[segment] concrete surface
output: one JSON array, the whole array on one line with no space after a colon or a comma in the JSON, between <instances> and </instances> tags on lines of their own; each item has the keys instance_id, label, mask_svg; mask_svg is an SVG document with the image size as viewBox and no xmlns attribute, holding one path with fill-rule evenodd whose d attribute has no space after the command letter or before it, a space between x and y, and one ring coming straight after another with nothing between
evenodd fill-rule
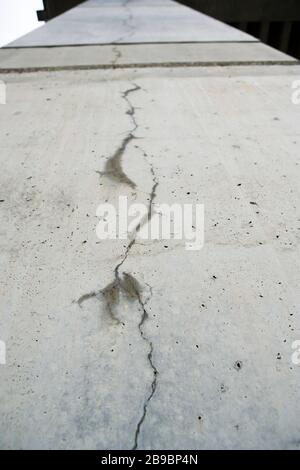
<instances>
[{"instance_id":1,"label":"concrete surface","mask_svg":"<svg viewBox=\"0 0 300 470\"><path fill-rule=\"evenodd\" d=\"M247 63L256 64L287 64L298 63L295 59L261 43L236 43L160 44L109 45L48 48L14 48L0 49L0 71L55 69L84 68L131 67L135 66L142 67L159 65L164 66L186 65L184 66L203 65L243 64Z\"/></svg>"},{"instance_id":2,"label":"concrete surface","mask_svg":"<svg viewBox=\"0 0 300 470\"><path fill-rule=\"evenodd\" d=\"M300 430L299 369L291 363L291 343L299 337L299 215L296 210L299 198L299 108L290 102L290 82L299 75L300 67L278 68L191 68L39 73L2 76L8 87L8 104L1 108L1 169L2 258L1 335L8 348L8 367L1 367L1 415L0 444L2 448L134 448L138 423L143 420L137 436L138 448L297 448ZM121 194L146 203L156 178L158 183L156 202L200 202L205 204L206 244L201 252L187 252L179 241L135 243L126 259L124 242L99 242L95 235L97 205L106 200L113 202ZM136 190L97 174L131 129L131 119L122 93L133 88L133 82L141 88L130 96L138 127L133 141L124 155L124 171L137 184ZM119 303L113 305L114 320L100 291L114 281L114 268L124 260L119 274L128 273L141 285L142 303L121 288ZM144 306L150 317L140 326ZM93 292L100 293L79 303L78 299Z\"/></svg>"},{"instance_id":3,"label":"concrete surface","mask_svg":"<svg viewBox=\"0 0 300 470\"><path fill-rule=\"evenodd\" d=\"M300 339L299 172L300 139L299 126L300 105L292 104L292 83L299 78L300 65L193 66L160 67L158 63L164 57L176 57L177 48L168 46L144 50L158 62L151 68L143 67L101 70L100 49L82 49L56 48L57 56L44 49L1 51L1 66L11 70L0 78L6 85L7 105L0 105L0 180L1 252L0 340L7 344L7 364L0 367L0 449L300 449L300 366L292 363L292 342ZM205 205L205 243L202 251L185 251L183 241L100 241L96 235L98 205L106 201L116 205L119 195L127 195L130 202L153 203L201 203ZM72 66L93 61L100 70L34 71L30 73L14 73L12 69L64 65ZM187 60L222 50L187 45L178 48L178 56ZM118 60L143 60L140 47L131 45ZM115 154L120 154L120 166L105 172ZM109 65L113 48L102 48L104 62ZM224 57L238 53L230 46ZM272 62L275 52L271 49L266 60ZM256 59L267 50L258 47Z\"/></svg>"},{"instance_id":4,"label":"concrete surface","mask_svg":"<svg viewBox=\"0 0 300 470\"><path fill-rule=\"evenodd\" d=\"M54 19L38 29L9 44L10 47L56 46L67 45L126 43L188 42L243 41L258 41L249 35L175 2L168 0L162 2L154 0L130 0L116 1L90 0Z\"/></svg>"}]
</instances>

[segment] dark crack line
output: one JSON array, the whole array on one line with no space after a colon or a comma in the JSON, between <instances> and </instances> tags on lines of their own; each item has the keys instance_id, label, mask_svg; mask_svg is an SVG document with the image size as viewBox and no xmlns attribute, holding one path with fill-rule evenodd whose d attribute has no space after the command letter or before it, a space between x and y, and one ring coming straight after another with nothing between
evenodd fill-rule
<instances>
[{"instance_id":1,"label":"dark crack line","mask_svg":"<svg viewBox=\"0 0 300 470\"><path fill-rule=\"evenodd\" d=\"M130 142L136 137L130 132L123 140L119 148L115 152L108 160L106 163L105 168L103 172L99 171L95 171L101 176L107 175L111 179L115 180L118 182L123 183L129 186L133 189L135 189L136 185L126 174L123 169L122 164L122 158Z\"/></svg>"},{"instance_id":2,"label":"dark crack line","mask_svg":"<svg viewBox=\"0 0 300 470\"><path fill-rule=\"evenodd\" d=\"M115 279L120 283L119 271L120 269L127 259L129 255L132 248L136 242L137 236L146 223L150 223L153 215L153 204L156 197L157 196L156 191L159 184L154 170L153 165L150 164L150 169L152 177L153 184L151 189L149 201L147 214L145 216L130 235L131 240L126 249L125 254L123 258L119 264L115 267L114 271L115 275ZM147 156L144 151L144 156Z\"/></svg>"},{"instance_id":3,"label":"dark crack line","mask_svg":"<svg viewBox=\"0 0 300 470\"><path fill-rule=\"evenodd\" d=\"M135 113L136 109L131 102L129 98L129 95L136 92L141 90L141 87L134 83L133 84L133 88L131 88L122 93L122 97L126 102L128 106L128 109L126 113L127 114L131 117L133 125L133 127L130 132L133 133L137 130L138 126L138 125L135 118Z\"/></svg>"},{"instance_id":4,"label":"dark crack line","mask_svg":"<svg viewBox=\"0 0 300 470\"><path fill-rule=\"evenodd\" d=\"M114 312L114 308L120 302L120 294L123 293L130 299L132 296L120 275L120 269L127 259L132 249L136 242L137 235L145 224L150 222L153 214L153 204L156 197L156 190L159 184L155 174L153 166L151 164L151 173L153 177L153 184L149 199L148 210L146 215L131 234L130 237L131 239L126 249L124 256L114 269L114 280L103 289L82 295L76 302L81 309L83 303L91 298L95 298L99 299L100 296L103 296L106 302L106 309L108 315L114 323L120 324L122 323L117 317Z\"/></svg>"},{"instance_id":5,"label":"dark crack line","mask_svg":"<svg viewBox=\"0 0 300 470\"><path fill-rule=\"evenodd\" d=\"M136 450L138 447L138 442L141 428L145 420L147 414L149 402L151 401L156 391L158 371L153 362L153 353L154 349L153 344L145 334L143 330L144 323L149 319L149 315L146 309L146 306L152 296L152 287L147 284L151 295L143 302L141 293L142 292L138 283L132 275L124 272L123 275L127 283L127 287L120 278L120 269L127 259L133 246L135 244L137 235L145 224L151 221L153 213L153 204L157 195L156 190L159 184L155 174L154 168L152 164L150 164L150 170L152 175L153 181L152 189L150 195L147 214L138 225L132 235L132 239L127 248L124 256L121 262L116 267L114 271L115 277L115 281L119 287L119 289L125 289L126 292L133 291L138 302L142 310L142 314L141 319L138 325L138 329L141 337L149 346L149 351L147 357L150 366L153 373L153 379L151 383L151 391L145 402L144 402L142 415L137 425L134 438L134 445L132 450ZM148 156L143 152L144 157Z\"/></svg>"},{"instance_id":6,"label":"dark crack line","mask_svg":"<svg viewBox=\"0 0 300 470\"><path fill-rule=\"evenodd\" d=\"M145 225L147 223L149 224L152 218L153 214L153 204L155 199L157 195L156 190L159 184L156 178L154 171L153 166L151 166L151 172L153 176L153 184L152 189L150 195L147 213L140 222L137 226L136 228L131 235L130 238L132 238L131 243L130 241L129 248L131 249L134 244L135 244L138 234Z\"/></svg>"},{"instance_id":7,"label":"dark crack line","mask_svg":"<svg viewBox=\"0 0 300 470\"><path fill-rule=\"evenodd\" d=\"M85 294L80 297L76 302L79 306L81 308L82 308L82 304L86 301L97 296L97 292L90 292L92 293Z\"/></svg>"},{"instance_id":8,"label":"dark crack line","mask_svg":"<svg viewBox=\"0 0 300 470\"><path fill-rule=\"evenodd\" d=\"M143 406L143 412L141 418L138 423L135 433L134 444L132 450L137 450L138 446L138 442L141 428L143 424L147 414L149 402L151 401L156 391L157 385L157 380L158 372L154 365L152 360L153 350L153 346L152 342L147 339L145 339L144 335L142 335L143 339L149 343L150 347L150 351L148 355L148 360L152 369L153 369L153 380L151 384L151 392Z\"/></svg>"},{"instance_id":9,"label":"dark crack line","mask_svg":"<svg viewBox=\"0 0 300 470\"><path fill-rule=\"evenodd\" d=\"M155 176L154 169L153 172L153 184L152 189L150 194L150 198L148 206L148 211L146 215L142 220L137 226L130 236L131 240L126 249L125 254L123 258L117 266L115 267L114 272L115 278L115 282L119 288L123 286L121 284L120 273L120 269L123 265L127 259L132 249L136 242L137 235L145 224L150 222L153 214L152 209L153 203L155 199L156 195L156 190L159 184Z\"/></svg>"},{"instance_id":10,"label":"dark crack line","mask_svg":"<svg viewBox=\"0 0 300 470\"><path fill-rule=\"evenodd\" d=\"M137 122L135 118L135 113L136 109L131 102L129 98L130 94L132 94L142 89L137 85L133 83L133 87L126 90L122 93L122 97L127 104L127 109L126 113L130 118L132 122L132 127L122 141L120 145L111 157L107 161L105 165L104 171L96 171L101 177L105 175L111 179L116 181L120 183L123 183L134 189L136 188L136 184L127 176L123 169L122 163L122 159L128 147L132 140L136 139L135 132L138 128Z\"/></svg>"},{"instance_id":11,"label":"dark crack line","mask_svg":"<svg viewBox=\"0 0 300 470\"><path fill-rule=\"evenodd\" d=\"M118 61L122 56L122 54L120 50L119 50L117 45L115 46L114 46L112 50L115 55L115 57L112 62L112 65L116 65Z\"/></svg>"},{"instance_id":12,"label":"dark crack line","mask_svg":"<svg viewBox=\"0 0 300 470\"><path fill-rule=\"evenodd\" d=\"M125 1L122 5L123 8L128 11L128 16L122 22L123 27L128 28L129 31L116 39L113 43L119 43L123 42L125 38L130 38L134 32L134 27L131 23L133 19L133 15L131 10L129 6L131 0L125 0Z\"/></svg>"},{"instance_id":13,"label":"dark crack line","mask_svg":"<svg viewBox=\"0 0 300 470\"><path fill-rule=\"evenodd\" d=\"M153 344L150 340L145 334L143 328L145 322L149 319L149 315L146 309L146 306L152 296L152 288L150 286L150 295L145 302L142 300L141 291L134 278L128 273L124 273L124 275L130 282L135 292L136 297L140 306L142 310L142 314L141 319L138 325L139 332L141 337L147 344L149 348L149 352L147 356L150 367L153 373L153 379L151 383L151 391L145 402L144 402L142 415L137 425L134 438L134 445L132 450L136 450L138 447L138 442L141 428L145 420L148 410L148 406L154 395L157 387L157 383L158 371L153 362L153 355L154 349Z\"/></svg>"},{"instance_id":14,"label":"dark crack line","mask_svg":"<svg viewBox=\"0 0 300 470\"><path fill-rule=\"evenodd\" d=\"M83 295L77 302L81 309L82 303L92 298L98 298L100 293L105 296L107 296L106 301L109 314L114 321L121 323L119 319L115 315L113 311L113 307L119 300L119 296L122 291L125 294L129 300L137 300L138 303L142 311L142 314L138 326L139 333L142 339L147 345L149 349L147 356L148 362L153 374L153 378L151 384L151 390L143 405L143 411L141 417L138 421L134 436L134 444L131 450L136 450L138 446L139 437L142 426L146 418L148 410L148 406L156 391L159 372L154 364L153 359L154 347L152 342L146 335L144 331L144 325L149 318L149 316L146 307L151 298L153 293L152 288L149 284L146 284L149 290L149 294L145 301L142 297L144 290L134 276L123 271L123 278L120 277L119 270L126 258L125 256L120 264L118 264L114 271L115 273L115 281L110 284L104 289L98 292L93 292Z\"/></svg>"},{"instance_id":15,"label":"dark crack line","mask_svg":"<svg viewBox=\"0 0 300 470\"><path fill-rule=\"evenodd\" d=\"M137 280L130 274L123 272L120 277L120 270L130 254L139 233L146 223L150 224L153 214L153 204L156 197L156 191L159 183L156 177L153 165L149 163L153 183L151 191L149 195L149 201L147 213L130 235L130 241L126 249L124 256L114 269L114 280L103 289L96 292L92 292L81 296L77 302L81 309L84 302L92 298L99 299L100 295L104 297L106 304L107 313L113 322L119 324L123 324L114 312L115 308L119 303L121 294L124 294L129 301L136 300L142 309L142 313L138 328L139 333L143 341L147 343L149 350L147 357L149 365L153 373L153 378L151 384L151 392L147 397L143 405L143 412L135 430L133 451L137 449L141 428L147 415L148 406L156 391L158 371L153 362L153 355L154 349L152 341L144 334L144 324L149 318L146 306L152 296L152 288L147 284L150 294L144 302L142 296L143 292ZM131 141L136 138L134 134L138 127L135 117L135 108L129 98L130 94L137 92L142 88L133 83L133 87L122 93L122 98L126 101L128 108L127 113L131 118L133 126L127 135L123 140L120 146L106 164L104 173L98 172L101 176L105 174L134 188L136 187L135 183L124 173L122 166L122 157ZM143 151L144 158L148 161L147 154Z\"/></svg>"},{"instance_id":16,"label":"dark crack line","mask_svg":"<svg viewBox=\"0 0 300 470\"><path fill-rule=\"evenodd\" d=\"M113 322L117 324L121 324L120 320L116 317L113 310L113 306L119 301L118 296L119 294L116 288L115 283L110 283L105 289L97 291L82 295L78 300L72 303L77 303L80 308L82 308L82 304L86 301L95 298L100 301L100 296L104 297L106 303L106 307L108 315Z\"/></svg>"}]
</instances>

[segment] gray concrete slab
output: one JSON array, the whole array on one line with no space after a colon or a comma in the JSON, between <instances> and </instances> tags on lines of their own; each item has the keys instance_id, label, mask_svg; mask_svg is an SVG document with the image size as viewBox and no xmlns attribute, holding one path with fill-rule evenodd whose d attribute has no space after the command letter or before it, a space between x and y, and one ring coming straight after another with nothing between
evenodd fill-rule
<instances>
[{"instance_id":1,"label":"gray concrete slab","mask_svg":"<svg viewBox=\"0 0 300 470\"><path fill-rule=\"evenodd\" d=\"M296 60L262 43L230 43L162 44L107 45L97 46L86 46L51 48L10 48L0 50L0 71L38 69L77 68L86 68L148 66L192 65L209 64L263 63L267 64L278 63L287 64L296 63Z\"/></svg>"},{"instance_id":2,"label":"gray concrete slab","mask_svg":"<svg viewBox=\"0 0 300 470\"><path fill-rule=\"evenodd\" d=\"M256 39L249 35L193 10L170 0L160 2L149 0L129 0L108 2L100 0L91 0L46 23L47 24L11 43L9 47L57 46L68 45L126 43L144 43L175 42L256 41Z\"/></svg>"},{"instance_id":3,"label":"gray concrete slab","mask_svg":"<svg viewBox=\"0 0 300 470\"><path fill-rule=\"evenodd\" d=\"M292 342L300 339L299 303L300 264L299 247L299 107L291 102L291 85L299 76L300 66L270 67L213 67L78 71L1 75L7 86L7 104L0 107L0 162L1 258L0 339L7 344L7 366L0 366L0 448L187 449L299 448L300 420L300 368L292 362ZM205 245L200 252L187 252L181 241L138 241L128 250L125 241L99 241L95 234L97 205L105 201L115 203L120 195L127 195L130 201L148 203L155 184L156 203L205 203ZM123 170L136 185L134 190L125 182L98 174L131 131L135 137L123 151ZM115 269L120 263L119 302L108 296L107 286L115 280ZM137 281L139 296L124 287L125 272ZM132 132L133 118L137 126Z\"/></svg>"}]
</instances>

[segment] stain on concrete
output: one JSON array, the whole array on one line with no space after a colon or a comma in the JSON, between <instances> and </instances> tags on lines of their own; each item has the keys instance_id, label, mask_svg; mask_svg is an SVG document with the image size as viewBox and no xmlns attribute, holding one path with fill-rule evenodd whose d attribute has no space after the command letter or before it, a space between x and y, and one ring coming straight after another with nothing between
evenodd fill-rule
<instances>
[{"instance_id":1,"label":"stain on concrete","mask_svg":"<svg viewBox=\"0 0 300 470\"><path fill-rule=\"evenodd\" d=\"M133 189L136 189L136 184L126 174L123 168L122 159L131 141L136 138L134 134L138 127L135 117L135 108L131 102L129 98L130 94L137 92L141 89L138 85L134 84L132 85L134 86L126 90L122 94L122 98L126 101L127 105L127 109L126 114L130 116L132 123L132 127L122 141L120 145L111 157L107 161L103 172L99 171L95 171L101 176L107 175L111 179L118 182L127 185Z\"/></svg>"}]
</instances>

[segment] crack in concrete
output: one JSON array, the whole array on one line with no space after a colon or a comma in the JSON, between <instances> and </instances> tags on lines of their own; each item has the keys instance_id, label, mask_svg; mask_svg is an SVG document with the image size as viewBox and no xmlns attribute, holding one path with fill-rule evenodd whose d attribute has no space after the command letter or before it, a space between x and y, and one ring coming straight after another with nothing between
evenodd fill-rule
<instances>
[{"instance_id":1,"label":"crack in concrete","mask_svg":"<svg viewBox=\"0 0 300 470\"><path fill-rule=\"evenodd\" d=\"M115 58L113 59L112 64L114 66L122 56L122 54L120 50L119 50L117 45L112 48L114 55L115 53Z\"/></svg>"},{"instance_id":2,"label":"crack in concrete","mask_svg":"<svg viewBox=\"0 0 300 470\"><path fill-rule=\"evenodd\" d=\"M76 302L79 306L81 309L82 307L82 303L83 303L88 300L97 296L99 294L96 292L90 292L92 293L85 294L80 297Z\"/></svg>"},{"instance_id":3,"label":"crack in concrete","mask_svg":"<svg viewBox=\"0 0 300 470\"><path fill-rule=\"evenodd\" d=\"M128 29L128 32L124 34L115 40L114 43L118 43L123 42L126 38L129 39L134 33L135 26L132 24L133 16L132 12L129 6L131 0L125 0L123 4L121 5L124 7L124 11L127 11L128 15L127 16L122 22L122 26L126 29Z\"/></svg>"},{"instance_id":4,"label":"crack in concrete","mask_svg":"<svg viewBox=\"0 0 300 470\"><path fill-rule=\"evenodd\" d=\"M157 195L156 190L159 184L157 179L156 178L154 170L153 165L150 165L152 177L153 177L153 184L150 195L147 213L140 222L130 236L131 240L130 244L128 245L129 251L136 242L136 239L138 234L145 225L147 223L149 224L152 218L153 214L153 204L155 199Z\"/></svg>"},{"instance_id":5,"label":"crack in concrete","mask_svg":"<svg viewBox=\"0 0 300 470\"><path fill-rule=\"evenodd\" d=\"M96 298L100 301L100 296L103 296L106 302L106 308L108 316L112 319L114 323L121 324L122 322L117 317L114 312L116 305L118 305L120 301L120 294L124 293L129 300L133 300L132 292L128 288L128 284L120 276L120 269L127 259L131 250L135 244L137 235L145 224L150 222L153 214L152 206L156 196L156 190L159 184L156 178L153 166L151 164L151 173L153 177L153 184L150 195L147 214L145 216L130 235L130 241L126 249L124 256L114 269L114 280L103 289L82 295L76 302L81 309L84 302L92 298Z\"/></svg>"},{"instance_id":6,"label":"crack in concrete","mask_svg":"<svg viewBox=\"0 0 300 470\"><path fill-rule=\"evenodd\" d=\"M119 269L124 262L126 258L125 256L122 261L115 269L115 280L102 290L98 292L93 292L84 295L78 299L77 303L82 309L82 303L92 298L97 298L98 300L101 293L105 298L108 312L111 319L119 324L123 323L114 315L114 308L119 302L121 291L129 301L137 301L142 311L142 314L138 326L139 333L143 341L147 343L149 350L147 357L149 365L153 374L153 378L151 384L151 390L144 403L142 415L137 424L134 436L134 444L132 450L136 450L138 446L139 437L141 429L147 415L148 410L148 406L156 391L157 387L157 378L159 373L153 361L154 346L151 340L145 335L143 327L149 316L146 307L153 294L152 287L148 284L146 284L149 290L149 294L145 300L143 300L143 296L144 290L140 284L134 276L124 271L121 279Z\"/></svg>"},{"instance_id":7,"label":"crack in concrete","mask_svg":"<svg viewBox=\"0 0 300 470\"><path fill-rule=\"evenodd\" d=\"M150 223L153 213L153 204L156 197L156 191L159 183L156 177L153 165L149 163L152 180L152 187L149 196L149 200L148 209L146 214L129 236L130 240L123 257L119 263L114 267L114 280L103 289L83 295L77 300L77 304L82 308L82 304L86 301L92 298L96 298L100 301L100 296L104 297L106 304L106 310L109 317L116 324L124 324L115 313L115 308L120 302L120 298L121 294L125 295L128 301L137 301L142 311L141 319L138 325L139 333L143 341L147 343L149 350L147 356L148 362L153 374L153 378L151 384L151 390L143 405L143 412L135 430L133 450L138 448L139 435L147 414L148 406L156 391L158 371L153 362L153 355L154 349L152 341L145 335L143 327L145 323L149 318L146 306L152 296L152 287L146 284L150 293L146 300L143 300L143 294L144 290L134 276L128 273L124 272L120 276L120 270L127 259L132 249L136 242L137 236L146 223ZM135 108L129 99L129 95L141 89L138 85L133 84L133 87L128 89L122 93L123 99L127 102L128 108L127 113L131 118L133 126L115 153L107 162L104 173L134 188L136 187L135 183L127 177L122 168L122 157L127 147L132 140L136 138L134 134L138 127L135 117ZM146 153L141 148L144 158L148 161Z\"/></svg>"},{"instance_id":8,"label":"crack in concrete","mask_svg":"<svg viewBox=\"0 0 300 470\"><path fill-rule=\"evenodd\" d=\"M135 108L129 99L129 95L138 91L141 89L138 85L134 84L134 86L122 93L122 98L126 101L128 108L126 114L130 116L133 126L128 133L124 138L120 145L111 157L107 160L104 171L95 171L101 176L107 175L111 179L115 180L120 183L123 183L134 189L136 188L136 184L127 176L123 169L122 162L122 158L125 153L128 146L132 140L136 139L136 136L134 134L138 127L135 117Z\"/></svg>"},{"instance_id":9,"label":"crack in concrete","mask_svg":"<svg viewBox=\"0 0 300 470\"><path fill-rule=\"evenodd\" d=\"M107 176L111 179L116 181L120 183L124 183L134 189L136 188L136 184L127 176L123 169L122 164L122 158L125 152L127 147L131 141L136 137L130 132L123 140L119 148L115 152L108 160L106 163L105 168L103 172L99 171L95 172L101 176Z\"/></svg>"},{"instance_id":10,"label":"crack in concrete","mask_svg":"<svg viewBox=\"0 0 300 470\"><path fill-rule=\"evenodd\" d=\"M124 325L114 312L115 308L119 303L121 293L125 295L130 302L136 300L142 310L142 315L138 327L139 332L142 340L146 342L149 348L147 356L148 362L153 373L153 378L151 384L151 390L143 405L143 412L135 430L133 450L137 450L140 432L148 411L148 406L156 391L158 371L153 362L153 355L154 349L152 341L145 335L143 328L145 322L149 319L149 315L146 309L146 306L152 296L152 287L146 283L150 293L144 302L142 297L144 291L135 277L129 273L123 272L121 278L120 273L120 269L127 259L133 246L135 245L137 235L146 222L150 223L153 213L152 208L156 195L156 190L159 184L156 178L153 166L150 164L153 178L153 185L150 195L147 214L139 224L131 235L131 240L127 247L125 254L120 262L116 266L114 270L114 275L115 279L103 289L98 292L93 292L85 294L78 299L77 303L81 309L83 303L92 298L99 298L101 294L104 298L106 303L106 310L108 315L114 323Z\"/></svg>"},{"instance_id":11,"label":"crack in concrete","mask_svg":"<svg viewBox=\"0 0 300 470\"><path fill-rule=\"evenodd\" d=\"M144 302L142 298L143 291L140 286L136 279L131 275L127 273L123 273L128 282L131 288L135 293L136 298L142 310L142 314L141 319L138 325L139 332L141 337L147 344L149 348L149 352L147 356L149 364L153 374L153 379L151 383L151 391L144 403L143 408L143 412L141 417L137 424L134 437L134 444L132 450L136 450L138 447L138 442L141 429L146 417L148 409L148 406L156 391L157 383L158 371L153 362L153 355L154 349L152 341L145 335L143 328L144 323L149 319L149 315L146 309L146 306L152 296L152 289L149 285L150 295Z\"/></svg>"},{"instance_id":12,"label":"crack in concrete","mask_svg":"<svg viewBox=\"0 0 300 470\"><path fill-rule=\"evenodd\" d=\"M119 301L119 293L114 283L110 283L105 289L97 291L82 295L78 300L72 303L77 303L80 308L82 308L82 304L86 301L95 298L100 301L101 296L103 296L106 302L106 308L108 315L113 322L113 323L120 324L120 320L116 317L113 310L113 306Z\"/></svg>"},{"instance_id":13,"label":"crack in concrete","mask_svg":"<svg viewBox=\"0 0 300 470\"><path fill-rule=\"evenodd\" d=\"M128 108L126 112L126 114L130 116L133 124L133 127L130 132L132 134L137 130L138 126L137 122L135 118L135 113L136 109L131 102L129 98L129 95L138 91L142 89L141 88L140 86L134 83L132 83L133 87L126 90L122 93L122 98L126 101Z\"/></svg>"},{"instance_id":14,"label":"crack in concrete","mask_svg":"<svg viewBox=\"0 0 300 470\"><path fill-rule=\"evenodd\" d=\"M116 266L114 270L115 280L113 284L117 286L120 289L124 288L121 281L119 273L120 269L127 259L129 255L131 250L136 242L136 238L138 234L145 224L150 222L152 217L153 212L152 209L153 203L156 197L156 190L159 184L156 178L153 166L151 166L151 173L153 176L153 184L150 195L147 214L145 216L140 222L135 229L130 235L130 241L127 247L124 255L120 263Z\"/></svg>"}]
</instances>

